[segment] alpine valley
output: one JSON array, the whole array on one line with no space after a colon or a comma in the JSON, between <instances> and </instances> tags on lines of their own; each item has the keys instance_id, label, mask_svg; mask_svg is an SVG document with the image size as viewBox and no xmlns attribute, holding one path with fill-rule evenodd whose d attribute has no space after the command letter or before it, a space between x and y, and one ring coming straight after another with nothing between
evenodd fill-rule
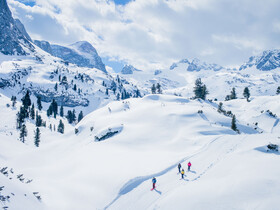
<instances>
[{"instance_id":1,"label":"alpine valley","mask_svg":"<svg viewBox=\"0 0 280 210\"><path fill-rule=\"evenodd\" d=\"M261 209L279 209L280 182L279 151L267 149L267 144L280 145L280 49L266 50L258 56L252 56L238 68L233 69L225 68L217 64L210 64L197 59L183 59L164 69L142 70L126 64L120 73L112 72L110 68L104 64L96 49L88 41L80 41L66 46L56 45L44 40L33 40L19 19L14 19L6 1L0 0L0 176L0 209L11 210L43 210L140 209ZM180 162L185 171L185 178L181 179L177 166ZM157 178L156 189L150 191L153 176ZM191 170L186 171L189 160L192 164Z\"/></svg>"}]
</instances>

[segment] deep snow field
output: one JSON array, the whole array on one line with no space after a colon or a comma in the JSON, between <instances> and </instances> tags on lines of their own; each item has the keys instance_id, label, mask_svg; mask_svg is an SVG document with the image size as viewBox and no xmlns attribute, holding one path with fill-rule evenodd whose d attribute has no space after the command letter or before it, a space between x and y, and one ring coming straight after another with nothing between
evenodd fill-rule
<instances>
[{"instance_id":1,"label":"deep snow field","mask_svg":"<svg viewBox=\"0 0 280 210\"><path fill-rule=\"evenodd\" d=\"M0 187L5 186L0 195L10 196L7 202L0 202L0 207L8 206L12 210L26 209L31 210L45 209L49 210L134 209L267 209L279 209L280 182L279 153L266 151L266 144L271 143L280 144L280 129L279 118L270 116L266 110L280 116L279 96L264 96L252 97L251 102L241 99L224 102L224 109L232 112L236 115L239 134L231 130L231 118L217 112L217 102L191 100L181 97L162 95L148 95L143 98L112 102L106 106L89 114L75 127L68 124L64 118L66 129L63 135L45 128L41 128L41 140L39 149L34 146L34 122L28 122L28 139L24 144L18 140L19 132L15 130L17 110L6 106L12 101L1 93L0 102L0 170L4 167L8 167L8 175L0 174ZM186 171L188 161L192 161L192 168L182 180L176 165L180 162ZM118 131L113 137L97 142L95 137L102 137L109 131ZM58 124L58 120L49 118L42 112L43 119L48 123ZM156 189L151 191L151 177L157 177ZM20 181L16 176L23 173L24 180ZM34 193L41 196L41 202L34 195ZM79 131L76 135L74 131L76 127ZM197 113L200 109L204 113ZM16 106L21 106L19 101Z\"/></svg>"}]
</instances>

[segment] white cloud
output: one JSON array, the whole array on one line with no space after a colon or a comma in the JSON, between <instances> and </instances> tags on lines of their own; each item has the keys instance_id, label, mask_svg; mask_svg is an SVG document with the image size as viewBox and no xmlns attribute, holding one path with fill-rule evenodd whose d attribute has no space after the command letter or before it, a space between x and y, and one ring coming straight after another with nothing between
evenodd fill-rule
<instances>
[{"instance_id":1,"label":"white cloud","mask_svg":"<svg viewBox=\"0 0 280 210\"><path fill-rule=\"evenodd\" d=\"M26 18L30 20L33 20L34 19L32 15L25 15Z\"/></svg>"},{"instance_id":2,"label":"white cloud","mask_svg":"<svg viewBox=\"0 0 280 210\"><path fill-rule=\"evenodd\" d=\"M214 35L216 34L212 35L213 40L218 42L225 43L229 44L235 47L240 50L252 49L255 50L260 51L258 50L263 50L266 49L262 46L263 44L261 41L249 39L249 36L248 38L244 37L238 37L234 35Z\"/></svg>"},{"instance_id":3,"label":"white cloud","mask_svg":"<svg viewBox=\"0 0 280 210\"><path fill-rule=\"evenodd\" d=\"M9 0L9 4L13 8L13 12L21 19L32 37L36 36L55 43L68 44L81 40L88 40L95 46L101 55L120 59L134 65L141 69L166 67L176 60L197 57L209 62L214 62L228 66L240 64L257 51L280 47L279 30L279 22L275 21L280 19L278 8L280 8L280 1L274 0L267 0L265 4L260 1L250 0L151 0L135 0L124 6L115 5L112 1L102 0L36 0L36 6L30 7L13 0ZM32 16L33 20L27 18Z\"/></svg>"}]
</instances>

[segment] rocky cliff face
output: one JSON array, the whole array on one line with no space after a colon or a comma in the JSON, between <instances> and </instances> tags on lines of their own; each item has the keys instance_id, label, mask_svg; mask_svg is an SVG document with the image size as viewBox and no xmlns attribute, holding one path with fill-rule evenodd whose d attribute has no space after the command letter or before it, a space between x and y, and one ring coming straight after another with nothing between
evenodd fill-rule
<instances>
[{"instance_id":1,"label":"rocky cliff face","mask_svg":"<svg viewBox=\"0 0 280 210\"><path fill-rule=\"evenodd\" d=\"M12 14L9 8L8 7L6 0L1 0L0 3L0 52L6 55L26 55L34 51L34 46L33 46L25 35L28 33L24 34L21 32L22 29L19 22L14 20L12 16Z\"/></svg>"},{"instance_id":2,"label":"rocky cliff face","mask_svg":"<svg viewBox=\"0 0 280 210\"><path fill-rule=\"evenodd\" d=\"M27 38L31 43L32 41L32 40L28 33L27 32L24 26L19 19L15 19L15 24L16 26L22 34L22 35L26 36L24 37Z\"/></svg>"},{"instance_id":3,"label":"rocky cliff face","mask_svg":"<svg viewBox=\"0 0 280 210\"><path fill-rule=\"evenodd\" d=\"M34 43L39 47L45 51L56 57L58 57L62 59L67 62L75 64L80 67L96 68L106 73L106 69L104 64L101 59L96 50L91 44L85 41L77 42L66 47L64 46L56 45L52 45L48 42L47 41L43 41L35 40Z\"/></svg>"}]
</instances>

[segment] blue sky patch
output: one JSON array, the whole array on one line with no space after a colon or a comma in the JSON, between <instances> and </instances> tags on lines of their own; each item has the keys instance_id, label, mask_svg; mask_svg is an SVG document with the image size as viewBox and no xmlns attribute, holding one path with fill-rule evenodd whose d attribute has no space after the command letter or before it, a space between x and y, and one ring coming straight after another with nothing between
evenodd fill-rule
<instances>
[{"instance_id":1,"label":"blue sky patch","mask_svg":"<svg viewBox=\"0 0 280 210\"><path fill-rule=\"evenodd\" d=\"M28 6L34 7L32 6L36 5L36 2L33 0L15 0L22 3Z\"/></svg>"},{"instance_id":2,"label":"blue sky patch","mask_svg":"<svg viewBox=\"0 0 280 210\"><path fill-rule=\"evenodd\" d=\"M131 1L132 0L114 0L115 4L122 5L124 5Z\"/></svg>"}]
</instances>

